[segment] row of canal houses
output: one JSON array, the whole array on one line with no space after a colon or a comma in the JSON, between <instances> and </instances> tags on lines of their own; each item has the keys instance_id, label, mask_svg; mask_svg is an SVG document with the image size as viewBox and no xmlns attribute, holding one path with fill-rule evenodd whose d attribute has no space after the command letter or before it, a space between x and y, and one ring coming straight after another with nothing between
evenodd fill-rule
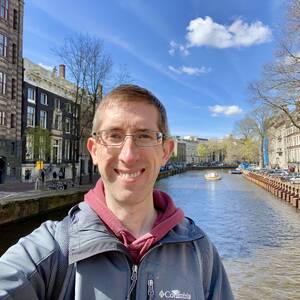
<instances>
[{"instance_id":1,"label":"row of canal houses","mask_svg":"<svg viewBox=\"0 0 300 300\"><path fill-rule=\"evenodd\" d=\"M86 127L78 144L74 142L75 134L75 126L78 115L83 109L76 103L74 94L75 86L65 78L65 66L61 65L50 70L35 63L23 57L23 34L24 0L1 0L0 7L0 184L11 181L33 181L43 169L45 176L53 176L53 173L62 174L66 178L70 178L72 170L72 161L76 161L75 167L77 176L88 174L89 164L90 159L85 146L86 140L91 132L91 125ZM48 132L51 140L49 144L50 154L37 149L33 136L28 129L38 128ZM89 100L87 96L82 102L88 107ZM101 92L98 97L101 98Z\"/></svg>"}]
</instances>

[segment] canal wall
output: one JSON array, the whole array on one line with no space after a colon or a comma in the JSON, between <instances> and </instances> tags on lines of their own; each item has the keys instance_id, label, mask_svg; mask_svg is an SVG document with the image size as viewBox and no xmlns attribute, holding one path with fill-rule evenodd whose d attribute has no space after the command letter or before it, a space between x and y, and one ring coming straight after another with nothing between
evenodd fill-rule
<instances>
[{"instance_id":1,"label":"canal wall","mask_svg":"<svg viewBox=\"0 0 300 300\"><path fill-rule=\"evenodd\" d=\"M298 184L294 184L287 182L282 181L280 178L264 175L244 170L242 175L247 179L263 188L271 193L280 199L289 203L294 207L300 210L300 187Z\"/></svg>"}]
</instances>

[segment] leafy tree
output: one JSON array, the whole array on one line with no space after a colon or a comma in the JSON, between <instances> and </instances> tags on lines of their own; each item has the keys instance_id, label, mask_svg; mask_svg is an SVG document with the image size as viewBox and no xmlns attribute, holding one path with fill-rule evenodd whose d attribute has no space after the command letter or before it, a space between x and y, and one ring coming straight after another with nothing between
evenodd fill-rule
<instances>
[{"instance_id":1,"label":"leafy tree","mask_svg":"<svg viewBox=\"0 0 300 300\"><path fill-rule=\"evenodd\" d=\"M31 127L26 129L26 138L31 138L33 146L32 148L33 152L33 157L34 161L41 160L48 162L50 161L51 149L51 139L50 132L46 129L44 129L40 127Z\"/></svg>"}]
</instances>

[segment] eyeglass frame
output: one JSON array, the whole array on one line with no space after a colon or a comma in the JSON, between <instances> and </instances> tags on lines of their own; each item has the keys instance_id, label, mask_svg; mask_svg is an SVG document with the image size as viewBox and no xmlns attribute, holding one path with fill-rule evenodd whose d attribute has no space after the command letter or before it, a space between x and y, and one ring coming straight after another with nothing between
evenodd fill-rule
<instances>
[{"instance_id":1,"label":"eyeglass frame","mask_svg":"<svg viewBox=\"0 0 300 300\"><path fill-rule=\"evenodd\" d=\"M124 145L127 136L132 136L134 144L138 147L141 148L152 147L160 145L167 139L167 135L161 131L147 130L146 131L142 130L142 132L150 132L154 133L162 135L160 136L162 137L157 137L157 142L160 142L158 143L153 145L145 146L137 145L136 143L135 136L137 135L133 134L124 134L124 138L122 142L119 144L111 145L104 143L102 138L101 137L101 132L106 132L111 130L99 130L101 131L94 132L92 133L92 137L98 142L102 145L109 147L120 147ZM99 134L100 132L100 136Z\"/></svg>"}]
</instances>

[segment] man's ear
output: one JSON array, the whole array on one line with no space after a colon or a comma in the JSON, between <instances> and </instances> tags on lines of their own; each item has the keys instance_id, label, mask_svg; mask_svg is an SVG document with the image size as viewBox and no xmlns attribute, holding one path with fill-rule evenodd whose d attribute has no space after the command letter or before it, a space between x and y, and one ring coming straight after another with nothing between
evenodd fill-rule
<instances>
[{"instance_id":1,"label":"man's ear","mask_svg":"<svg viewBox=\"0 0 300 300\"><path fill-rule=\"evenodd\" d=\"M97 153L96 155L97 146L96 142L94 138L90 137L87 141L87 148L92 158L94 166L95 165L97 165Z\"/></svg>"},{"instance_id":2,"label":"man's ear","mask_svg":"<svg viewBox=\"0 0 300 300\"><path fill-rule=\"evenodd\" d=\"M163 161L162 165L165 165L169 159L172 154L172 153L174 149L174 143L173 139L170 138L165 141L164 140L163 149L164 152L163 157Z\"/></svg>"}]
</instances>

